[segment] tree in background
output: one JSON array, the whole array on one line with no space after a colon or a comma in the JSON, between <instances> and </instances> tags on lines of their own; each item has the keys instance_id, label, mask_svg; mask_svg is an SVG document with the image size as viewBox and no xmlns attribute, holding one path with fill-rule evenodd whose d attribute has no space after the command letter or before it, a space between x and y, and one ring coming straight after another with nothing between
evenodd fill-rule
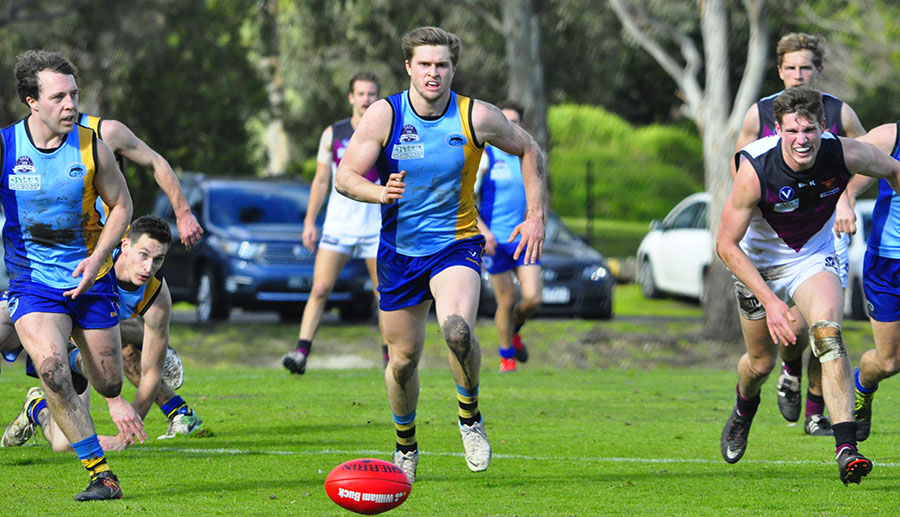
<instances>
[{"instance_id":1,"label":"tree in background","mask_svg":"<svg viewBox=\"0 0 900 517\"><path fill-rule=\"evenodd\" d=\"M765 0L742 0L748 22L749 34L743 75L735 97L731 96L729 80L728 32L729 18L726 0L706 0L697 3L703 54L692 37L684 29L651 16L645 8L625 0L609 0L626 31L640 46L646 50L675 81L683 102L682 111L696 123L703 141L705 187L713 195L708 214L710 231L716 235L719 218L732 183L728 165L747 108L756 100L763 79L768 48L768 25ZM718 260L713 260L706 282L707 300L715 302L706 304L704 332L705 337L735 341L740 341L740 327L736 316L732 277ZM680 60L673 55L672 46L680 53ZM704 84L700 83L700 74L704 73Z\"/></svg>"}]
</instances>

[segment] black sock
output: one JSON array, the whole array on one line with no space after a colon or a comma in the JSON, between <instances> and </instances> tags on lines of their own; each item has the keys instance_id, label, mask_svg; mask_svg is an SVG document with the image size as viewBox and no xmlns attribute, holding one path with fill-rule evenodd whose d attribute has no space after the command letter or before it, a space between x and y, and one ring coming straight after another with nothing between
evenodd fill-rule
<instances>
[{"instance_id":1,"label":"black sock","mask_svg":"<svg viewBox=\"0 0 900 517\"><path fill-rule=\"evenodd\" d=\"M305 356L309 356L310 351L312 344L309 340L298 339L298 341L296 349L302 352Z\"/></svg>"},{"instance_id":2,"label":"black sock","mask_svg":"<svg viewBox=\"0 0 900 517\"><path fill-rule=\"evenodd\" d=\"M794 360L788 361L784 361L784 368L790 376L791 375L801 379L802 375L802 355L800 357Z\"/></svg>"},{"instance_id":3,"label":"black sock","mask_svg":"<svg viewBox=\"0 0 900 517\"><path fill-rule=\"evenodd\" d=\"M855 421L835 424L832 427L834 434L836 446L839 449L845 446L851 446L855 451L857 444L856 436L857 424Z\"/></svg>"},{"instance_id":4,"label":"black sock","mask_svg":"<svg viewBox=\"0 0 900 517\"><path fill-rule=\"evenodd\" d=\"M737 401L736 406L740 414L745 418L752 420L757 410L760 403L760 394L758 393L753 397L749 399L742 398L738 386L737 393Z\"/></svg>"}]
</instances>

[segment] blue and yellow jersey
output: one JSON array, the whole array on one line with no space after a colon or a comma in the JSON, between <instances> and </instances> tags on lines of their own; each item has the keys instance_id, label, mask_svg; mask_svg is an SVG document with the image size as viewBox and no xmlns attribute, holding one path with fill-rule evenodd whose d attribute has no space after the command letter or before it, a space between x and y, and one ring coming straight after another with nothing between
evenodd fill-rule
<instances>
[{"instance_id":1,"label":"blue and yellow jersey","mask_svg":"<svg viewBox=\"0 0 900 517\"><path fill-rule=\"evenodd\" d=\"M452 93L445 113L435 119L419 117L410 106L408 90L392 95L387 99L393 110L393 124L388 142L376 164L382 185L387 183L390 174L405 170L406 193L394 204L382 206L381 243L401 254L409 256L427 256L442 250L455 241L479 235L474 197L474 186L483 149L476 141L471 119L473 99Z\"/></svg>"},{"instance_id":2,"label":"blue and yellow jersey","mask_svg":"<svg viewBox=\"0 0 900 517\"><path fill-rule=\"evenodd\" d=\"M162 278L161 271L143 285L133 290L129 290L125 288L119 283L117 287L119 298L119 320L127 320L142 315L150 308L156 299L162 287ZM120 249L116 248L113 253L113 261L117 260L120 255Z\"/></svg>"},{"instance_id":3,"label":"blue and yellow jersey","mask_svg":"<svg viewBox=\"0 0 900 517\"><path fill-rule=\"evenodd\" d=\"M102 141L100 129L102 123L104 119L100 117L84 113L80 113L78 123L83 126L88 127L94 131ZM101 215L100 225L105 225L109 211L108 207L98 196L96 206ZM124 160L121 155L115 153L115 157L120 170L124 171Z\"/></svg>"},{"instance_id":4,"label":"blue and yellow jersey","mask_svg":"<svg viewBox=\"0 0 900 517\"><path fill-rule=\"evenodd\" d=\"M89 256L95 249L101 232L100 215L95 206L98 195L94 187L94 179L97 163L97 145L95 133L87 127L76 125L57 149L39 149L34 146L28 130L26 118L2 130L2 175L0 179L0 201L7 217L3 232L6 255L5 260L10 276L10 285L31 281L54 288L67 289L77 286L79 280L71 276L78 263ZM98 278L106 275L113 264L110 256L101 267Z\"/></svg>"},{"instance_id":5,"label":"blue and yellow jersey","mask_svg":"<svg viewBox=\"0 0 900 517\"><path fill-rule=\"evenodd\" d=\"M878 196L872 213L872 226L867 245L867 251L880 257L892 259L900 259L900 197L893 190L886 180L882 179L878 181ZM900 160L900 138L899 136L890 155L895 159ZM897 122L898 130L900 130L900 122Z\"/></svg>"},{"instance_id":6,"label":"blue and yellow jersey","mask_svg":"<svg viewBox=\"0 0 900 517\"><path fill-rule=\"evenodd\" d=\"M519 156L509 154L495 147L485 145L485 154L488 158L488 168L481 183L479 211L482 218L488 226L498 242L507 242L514 228L523 222L527 208L524 184L521 169L521 160Z\"/></svg>"}]
</instances>

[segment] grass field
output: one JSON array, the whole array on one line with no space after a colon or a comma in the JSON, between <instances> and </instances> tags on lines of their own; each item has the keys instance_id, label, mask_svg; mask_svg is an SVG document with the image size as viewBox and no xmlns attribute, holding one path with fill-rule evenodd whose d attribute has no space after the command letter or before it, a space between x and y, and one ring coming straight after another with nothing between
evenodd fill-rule
<instances>
[{"instance_id":1,"label":"grass field","mask_svg":"<svg viewBox=\"0 0 900 517\"><path fill-rule=\"evenodd\" d=\"M788 427L776 409L773 380L766 385L746 456L736 465L725 464L719 453L719 434L733 402L735 348L722 351L695 338L701 316L697 307L674 300L645 301L629 286L618 290L613 321L541 320L528 324L534 358L514 375L496 374L496 352L486 343L480 402L495 454L489 470L475 475L466 468L455 420L455 394L434 322L429 324L417 425L421 454L418 479L407 502L392 513L398 515L891 515L900 512L896 491L900 478L897 448L900 384L888 380L878 392L873 435L861 448L877 465L862 485L845 488L838 479L832 439L805 437L800 426ZM165 429L165 420L157 408L146 418L149 442L107 456L123 484L124 500L100 503L75 503L70 498L86 486L87 476L73 454L53 453L45 444L0 450L0 515L334 515L347 514L328 499L322 483L332 467L354 457L389 458L394 437L371 326L325 325L317 342L319 360L301 377L289 375L274 363L295 335L296 325L224 325L209 328L173 327L173 343L186 361L186 381L179 393L197 410L213 437L155 440ZM5 365L0 380L0 413L3 423L13 418L31 381L18 365ZM865 324L853 322L847 328L853 360L869 345ZM103 402L95 398L94 415L101 432L113 432ZM356 355L355 368L330 368L336 356ZM483 343L492 342L490 322L482 321L477 329ZM253 366L240 366L239 348Z\"/></svg>"}]
</instances>

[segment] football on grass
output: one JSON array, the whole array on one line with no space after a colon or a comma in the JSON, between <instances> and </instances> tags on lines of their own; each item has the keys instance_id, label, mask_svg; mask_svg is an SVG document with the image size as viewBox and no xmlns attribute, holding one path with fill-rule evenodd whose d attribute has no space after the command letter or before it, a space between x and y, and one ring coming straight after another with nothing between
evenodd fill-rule
<instances>
[{"instance_id":1,"label":"football on grass","mask_svg":"<svg viewBox=\"0 0 900 517\"><path fill-rule=\"evenodd\" d=\"M411 485L405 473L391 462L369 458L351 460L338 465L330 472L325 481L326 492L335 503L348 510L362 514L378 514L392 509L403 503L410 493Z\"/></svg>"}]
</instances>

